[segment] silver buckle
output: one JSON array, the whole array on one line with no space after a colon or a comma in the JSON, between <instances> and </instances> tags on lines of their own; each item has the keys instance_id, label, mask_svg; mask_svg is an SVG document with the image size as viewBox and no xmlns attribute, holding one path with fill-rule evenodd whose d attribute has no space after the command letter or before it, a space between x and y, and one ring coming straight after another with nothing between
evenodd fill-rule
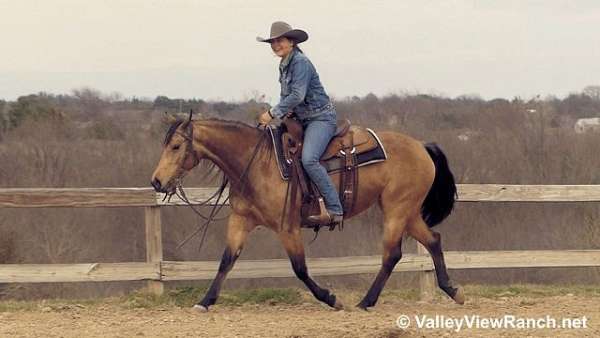
<instances>
[{"instance_id":1,"label":"silver buckle","mask_svg":"<svg viewBox=\"0 0 600 338\"><path fill-rule=\"evenodd\" d=\"M353 154L356 152L356 149L354 145L353 148L352 148L350 153ZM340 153L345 156L346 154L346 152L342 149L341 148Z\"/></svg>"}]
</instances>

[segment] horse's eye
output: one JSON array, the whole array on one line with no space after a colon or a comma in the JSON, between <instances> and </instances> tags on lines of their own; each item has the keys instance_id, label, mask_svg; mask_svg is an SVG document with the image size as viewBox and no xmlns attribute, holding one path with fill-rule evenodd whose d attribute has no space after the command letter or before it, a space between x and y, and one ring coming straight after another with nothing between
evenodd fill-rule
<instances>
[{"instance_id":1,"label":"horse's eye","mask_svg":"<svg viewBox=\"0 0 600 338\"><path fill-rule=\"evenodd\" d=\"M178 150L180 147L180 145L175 145L171 148L174 150Z\"/></svg>"}]
</instances>

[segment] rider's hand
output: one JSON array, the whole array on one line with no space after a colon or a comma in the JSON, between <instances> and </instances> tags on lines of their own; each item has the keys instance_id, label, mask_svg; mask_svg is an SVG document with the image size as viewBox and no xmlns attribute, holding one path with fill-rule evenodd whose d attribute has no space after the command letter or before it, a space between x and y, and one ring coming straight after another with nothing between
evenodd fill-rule
<instances>
[{"instance_id":1,"label":"rider's hand","mask_svg":"<svg viewBox=\"0 0 600 338\"><path fill-rule=\"evenodd\" d=\"M269 111L265 111L265 112L258 116L258 123L262 125L268 125L271 121L273 118L270 113Z\"/></svg>"}]
</instances>

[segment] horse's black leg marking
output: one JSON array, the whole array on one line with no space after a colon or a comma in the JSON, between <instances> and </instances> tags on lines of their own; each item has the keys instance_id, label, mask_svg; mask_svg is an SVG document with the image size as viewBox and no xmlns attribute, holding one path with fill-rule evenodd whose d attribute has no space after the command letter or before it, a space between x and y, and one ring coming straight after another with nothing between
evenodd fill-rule
<instances>
[{"instance_id":1,"label":"horse's black leg marking","mask_svg":"<svg viewBox=\"0 0 600 338\"><path fill-rule=\"evenodd\" d=\"M305 254L289 254L290 262L291 260L292 267L296 275L308 288L312 293L318 300L323 302L332 307L336 307L336 296L326 289L324 289L317 285L315 281L309 276L305 261Z\"/></svg>"},{"instance_id":2,"label":"horse's black leg marking","mask_svg":"<svg viewBox=\"0 0 600 338\"><path fill-rule=\"evenodd\" d=\"M227 247L224 252L219 266L218 272L209 289L204 298L200 301L199 305L203 305L206 309L215 303L219 295L220 290L227 273L231 270L233 265L241 253L239 249L236 253L231 252L231 248Z\"/></svg>"},{"instance_id":3,"label":"horse's black leg marking","mask_svg":"<svg viewBox=\"0 0 600 338\"><path fill-rule=\"evenodd\" d=\"M364 309L371 307L375 305L389 277L397 263L399 262L402 256L401 245L401 239L398 245L393 246L389 249L389 253L387 257L383 262L379 272L366 295L357 306L358 307Z\"/></svg>"},{"instance_id":4,"label":"horse's black leg marking","mask_svg":"<svg viewBox=\"0 0 600 338\"><path fill-rule=\"evenodd\" d=\"M441 246L441 236L439 233L432 231L433 236L434 240L427 244L427 248L431 255L434 265L437 279L439 287L449 296L454 299L458 289L453 286L448 275L445 263Z\"/></svg>"}]
</instances>

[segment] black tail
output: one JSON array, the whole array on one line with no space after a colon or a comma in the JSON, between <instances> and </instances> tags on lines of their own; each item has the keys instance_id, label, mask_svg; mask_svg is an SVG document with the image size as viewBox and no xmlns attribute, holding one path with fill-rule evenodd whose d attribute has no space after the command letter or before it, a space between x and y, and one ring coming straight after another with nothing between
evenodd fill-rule
<instances>
[{"instance_id":1,"label":"black tail","mask_svg":"<svg viewBox=\"0 0 600 338\"><path fill-rule=\"evenodd\" d=\"M433 161L435 166L436 172L433 184L425 200L421 209L422 217L428 226L432 227L442 222L445 218L449 216L452 211L457 194L455 182L453 175L449 168L446 156L440 148L434 143L426 143L425 147Z\"/></svg>"}]
</instances>

